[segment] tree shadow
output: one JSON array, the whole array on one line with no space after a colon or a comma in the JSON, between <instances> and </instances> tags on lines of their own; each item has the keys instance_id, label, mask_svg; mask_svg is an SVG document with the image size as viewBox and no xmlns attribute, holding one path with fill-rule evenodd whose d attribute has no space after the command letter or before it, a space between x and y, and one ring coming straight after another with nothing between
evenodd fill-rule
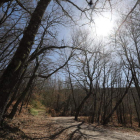
<instances>
[{"instance_id":1,"label":"tree shadow","mask_svg":"<svg viewBox=\"0 0 140 140\"><path fill-rule=\"evenodd\" d=\"M25 139L32 140L32 138L28 136L22 131L17 127L13 127L12 125L12 127L8 124L6 122L2 128L0 128L0 138L3 139Z\"/></svg>"},{"instance_id":2,"label":"tree shadow","mask_svg":"<svg viewBox=\"0 0 140 140\"><path fill-rule=\"evenodd\" d=\"M77 140L100 139L104 139L108 140L108 138L111 139L123 140L121 136L117 135L115 135L106 129L102 128L103 127L98 127L98 125L86 124L88 123L74 121L73 118L68 117L70 118L63 117L65 118L60 117L59 119L58 117L54 119L51 118L52 121L48 120L48 123L36 123L38 124L34 126L36 127L30 127L34 129L25 134L24 132L19 129L20 128L14 127L6 126L4 131L3 132L4 133L0 133L0 138L7 139L6 135L9 133L9 132L20 136L20 140L21 139L36 140L42 139L45 140L51 140L60 139L63 137L64 140ZM26 129L26 123L24 129ZM14 138L15 140L19 138ZM32 137L32 138L30 137L31 135ZM12 139L12 138L13 137L9 138ZM46 134L44 135L41 134ZM0 131L1 132L3 131Z\"/></svg>"},{"instance_id":3,"label":"tree shadow","mask_svg":"<svg viewBox=\"0 0 140 140\"><path fill-rule=\"evenodd\" d=\"M72 119L74 118L66 119L65 118L63 119L54 120L54 121L57 125L58 122L58 127L54 129L54 131L55 133L47 137L44 137L34 138L34 140L38 139L53 140L57 139L61 139L62 136L65 136L64 140L79 140L83 139L81 140L96 139L113 139L122 140L122 137L118 135L116 135L112 133L106 129L102 128L103 127L98 127L98 125L95 126L93 125L82 122L77 122ZM63 126L64 127L60 128L60 123L62 127Z\"/></svg>"},{"instance_id":4,"label":"tree shadow","mask_svg":"<svg viewBox=\"0 0 140 140\"><path fill-rule=\"evenodd\" d=\"M52 135L48 137L34 138L34 140L37 139L54 139L64 132L64 131L69 129L73 127L77 127L83 124L83 122L78 125L76 124L77 125L72 125L68 127L62 129ZM57 131L59 129L57 128L54 130Z\"/></svg>"},{"instance_id":5,"label":"tree shadow","mask_svg":"<svg viewBox=\"0 0 140 140\"><path fill-rule=\"evenodd\" d=\"M80 123L75 121L72 119L68 119L64 120L66 119L63 120L61 119L54 122L60 124L65 127L61 129L57 128L54 129L55 133L47 137L44 137L34 138L34 140L39 139L44 139L49 140L58 138L63 132L63 135L67 135L67 136L66 140L80 140L81 138L84 139L92 138L95 139L93 138L98 137L102 134L100 133L104 134L103 133L105 134L106 130L100 129L96 127L98 126L93 126L83 123L85 122L80 122ZM92 134L95 130L97 134L92 135ZM89 134L84 132L85 131L90 131Z\"/></svg>"}]
</instances>

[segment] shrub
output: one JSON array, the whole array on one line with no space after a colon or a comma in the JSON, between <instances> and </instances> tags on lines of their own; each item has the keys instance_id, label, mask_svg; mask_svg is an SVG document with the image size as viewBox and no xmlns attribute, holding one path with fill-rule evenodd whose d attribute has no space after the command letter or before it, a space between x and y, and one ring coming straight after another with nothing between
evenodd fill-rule
<instances>
[{"instance_id":1,"label":"shrub","mask_svg":"<svg viewBox=\"0 0 140 140\"><path fill-rule=\"evenodd\" d=\"M38 115L38 111L36 109L32 108L30 108L30 113L35 116Z\"/></svg>"}]
</instances>

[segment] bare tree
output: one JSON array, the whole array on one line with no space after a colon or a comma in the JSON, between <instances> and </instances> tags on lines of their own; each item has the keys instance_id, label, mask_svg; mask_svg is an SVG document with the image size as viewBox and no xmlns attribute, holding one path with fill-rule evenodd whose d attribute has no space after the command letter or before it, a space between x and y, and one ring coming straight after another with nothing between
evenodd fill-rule
<instances>
[{"instance_id":1,"label":"bare tree","mask_svg":"<svg viewBox=\"0 0 140 140\"><path fill-rule=\"evenodd\" d=\"M35 36L38 30L39 26L41 22L41 18L43 15L50 1L42 0L38 3L38 4L33 14L32 15L31 19L28 26L24 32L24 33L23 37L15 54L12 60L4 72L1 78L0 85L0 94L1 92L0 99L0 122L2 121L2 117L10 95L11 94L10 92L14 87L23 70L23 67L28 57L32 46L34 41ZM26 49L25 47L26 45Z\"/></svg>"}]
</instances>

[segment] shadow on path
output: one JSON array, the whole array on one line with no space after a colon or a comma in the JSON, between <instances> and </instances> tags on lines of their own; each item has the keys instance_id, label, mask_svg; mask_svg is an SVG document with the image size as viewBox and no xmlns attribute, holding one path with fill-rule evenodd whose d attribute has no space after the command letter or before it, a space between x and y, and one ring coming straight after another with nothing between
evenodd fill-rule
<instances>
[{"instance_id":1,"label":"shadow on path","mask_svg":"<svg viewBox=\"0 0 140 140\"><path fill-rule=\"evenodd\" d=\"M22 124L22 126L21 130L17 128L16 129L8 130L9 131L13 131L13 133L17 133L20 132L20 136L22 133L22 135L21 139L28 140L71 140L140 140L140 138L135 136L136 135L129 135L124 133L111 131L111 130L104 129L104 128L97 125L98 126L95 126L91 124L86 124L88 123L74 121L74 118L72 117L54 117L48 118L44 117L40 118L34 118L29 118L29 120L32 120L30 124L26 119L25 123ZM18 138L14 138L14 140L19 140ZM3 136L4 138L4 133Z\"/></svg>"},{"instance_id":2,"label":"shadow on path","mask_svg":"<svg viewBox=\"0 0 140 140\"><path fill-rule=\"evenodd\" d=\"M17 127L12 127L7 124L6 125L5 123L3 128L0 128L0 139L4 139L3 140L7 139L11 140L14 139L12 140L16 139L14 140L21 139L25 139L32 140L32 138L28 136L21 130Z\"/></svg>"},{"instance_id":3,"label":"shadow on path","mask_svg":"<svg viewBox=\"0 0 140 140\"><path fill-rule=\"evenodd\" d=\"M75 122L72 117L72 119L70 118L62 119L58 117L55 121L55 117L53 120L53 123L59 124L64 127L63 128L59 130L60 129L55 129L55 133L51 135L48 137L42 137L34 138L34 140L39 139L51 140L51 139L55 140L53 139L59 139L59 137L61 134L65 136L65 140L74 140L87 139L91 138L89 139L95 139L95 138L100 136L101 135L105 136L106 130L100 129L95 126L88 125L83 122Z\"/></svg>"}]
</instances>

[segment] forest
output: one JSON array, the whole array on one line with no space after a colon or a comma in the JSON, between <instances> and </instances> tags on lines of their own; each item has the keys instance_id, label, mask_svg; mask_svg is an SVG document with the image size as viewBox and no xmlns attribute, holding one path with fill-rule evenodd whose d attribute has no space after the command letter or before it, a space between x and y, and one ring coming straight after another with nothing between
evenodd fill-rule
<instances>
[{"instance_id":1,"label":"forest","mask_svg":"<svg viewBox=\"0 0 140 140\"><path fill-rule=\"evenodd\" d=\"M76 121L80 120L82 116L88 123L96 123L102 125L113 124L131 127L135 126L140 128L140 45L140 0L129 1L123 0L79 0L81 1L71 0L2 0L0 2L0 125L2 128L6 118L13 119L24 107L32 106L34 109L42 106L46 109L46 114L51 114L52 117L65 116L73 116ZM113 21L113 26L109 32L111 25L105 23L105 20L99 20L99 23L95 22L98 17L105 18L111 17ZM104 27L98 29L99 24ZM101 35L98 36L99 31Z\"/></svg>"}]
</instances>

